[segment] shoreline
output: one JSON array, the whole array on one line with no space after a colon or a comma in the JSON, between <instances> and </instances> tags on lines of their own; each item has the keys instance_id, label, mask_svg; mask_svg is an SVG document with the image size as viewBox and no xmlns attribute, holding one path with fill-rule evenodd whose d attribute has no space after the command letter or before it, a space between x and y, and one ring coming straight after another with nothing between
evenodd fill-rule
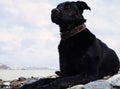
<instances>
[{"instance_id":1,"label":"shoreline","mask_svg":"<svg viewBox=\"0 0 120 89\"><path fill-rule=\"evenodd\" d=\"M47 69L45 70L0 70L0 79L4 80L5 81L9 81L18 79L20 77L31 78L33 75L33 77L37 77L41 78L42 77L46 77L51 75L55 75L55 70L49 69L51 70Z\"/></svg>"},{"instance_id":2,"label":"shoreline","mask_svg":"<svg viewBox=\"0 0 120 89\"><path fill-rule=\"evenodd\" d=\"M11 80L8 80L0 79L0 89L18 89L22 86L26 84L28 84L36 81L40 79L41 78L52 78L57 76L54 74L54 71L56 70L52 70L51 73L48 74L43 76L40 76L40 73L39 76L35 77L37 76L23 77L21 77L15 78ZM120 74L120 70L119 72L116 74ZM46 72L44 69L44 74ZM32 72L35 71L34 69ZM37 71L39 70L35 70ZM40 71L41 71L41 70L40 69ZM40 72L38 72L38 73L39 73ZM29 73L28 72L28 74L29 74ZM22 76L22 75L21 74L21 76ZM0 76L0 78L1 78L1 77Z\"/></svg>"},{"instance_id":3,"label":"shoreline","mask_svg":"<svg viewBox=\"0 0 120 89\"><path fill-rule=\"evenodd\" d=\"M22 77L20 77L17 79L5 81L1 79L0 82L0 89L18 89L22 86L26 84L28 84L36 81L40 79L41 78L35 77L28 78Z\"/></svg>"}]
</instances>

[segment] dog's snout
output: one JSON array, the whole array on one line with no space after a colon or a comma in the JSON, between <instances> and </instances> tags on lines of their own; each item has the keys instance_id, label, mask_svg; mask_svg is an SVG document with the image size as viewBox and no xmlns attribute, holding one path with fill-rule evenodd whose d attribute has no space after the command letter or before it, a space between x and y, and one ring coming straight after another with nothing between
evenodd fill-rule
<instances>
[{"instance_id":1,"label":"dog's snout","mask_svg":"<svg viewBox=\"0 0 120 89\"><path fill-rule=\"evenodd\" d=\"M60 12L60 10L56 8L52 10L52 13L57 14L61 13Z\"/></svg>"}]
</instances>

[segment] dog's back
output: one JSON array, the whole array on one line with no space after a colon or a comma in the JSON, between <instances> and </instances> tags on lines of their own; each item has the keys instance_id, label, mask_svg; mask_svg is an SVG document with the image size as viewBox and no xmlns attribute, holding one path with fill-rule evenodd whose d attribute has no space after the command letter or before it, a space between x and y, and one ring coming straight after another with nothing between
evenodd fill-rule
<instances>
[{"instance_id":1,"label":"dog's back","mask_svg":"<svg viewBox=\"0 0 120 89\"><path fill-rule=\"evenodd\" d=\"M118 73L120 65L118 56L116 55L115 51L110 48L104 43L100 40L98 39L96 39L89 49L90 51L89 50L90 54L89 52L90 55L93 51L93 54L90 56L93 56L93 59L96 54L98 57L98 61L97 59L98 65L99 75L101 78L105 76L109 75L113 76L114 74Z\"/></svg>"}]
</instances>

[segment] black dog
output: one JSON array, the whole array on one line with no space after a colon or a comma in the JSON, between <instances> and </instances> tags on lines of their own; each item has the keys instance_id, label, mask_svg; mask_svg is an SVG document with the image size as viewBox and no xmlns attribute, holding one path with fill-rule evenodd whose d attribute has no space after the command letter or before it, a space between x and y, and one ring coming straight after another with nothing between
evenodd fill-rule
<instances>
[{"instance_id":1,"label":"black dog","mask_svg":"<svg viewBox=\"0 0 120 89\"><path fill-rule=\"evenodd\" d=\"M84 23L86 22L86 21L82 15L84 10L86 9L90 10L90 8L86 3L81 1L76 1L78 2L65 2L58 5L57 8L53 9L52 12L51 19L52 17L52 22L57 23L55 24L59 25L61 34L61 41L59 46L60 64L60 72L55 72L59 75L63 77L68 77L69 75L68 81L72 81L74 83L72 84L86 83L103 77L107 75L111 75L111 76L117 73L119 69L119 60L115 52L111 49L107 47L107 45L102 42L93 35L86 27Z\"/></svg>"},{"instance_id":2,"label":"black dog","mask_svg":"<svg viewBox=\"0 0 120 89\"><path fill-rule=\"evenodd\" d=\"M84 10L86 9L90 10L90 8L86 3L81 1L76 1L78 2L65 2L58 5L57 8L53 9L52 12L51 16L52 22L57 23L55 24L59 25L61 34L61 39L59 47L60 65L60 71L57 71L56 74L57 74L61 77L54 79L46 79L48 82L42 80L36 82L34 88L27 87L21 89L65 89L70 86L72 86L78 84L83 84L105 77L103 76L111 75L111 76L117 73L119 69L119 60L116 54L113 50L109 48L102 42L93 35L86 27L84 23L86 22L86 21L82 15Z\"/></svg>"}]
</instances>

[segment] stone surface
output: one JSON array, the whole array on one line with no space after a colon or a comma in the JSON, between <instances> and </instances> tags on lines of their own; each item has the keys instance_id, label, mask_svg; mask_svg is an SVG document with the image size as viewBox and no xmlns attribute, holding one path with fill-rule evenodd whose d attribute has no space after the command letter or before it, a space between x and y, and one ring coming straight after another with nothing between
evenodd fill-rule
<instances>
[{"instance_id":1,"label":"stone surface","mask_svg":"<svg viewBox=\"0 0 120 89\"><path fill-rule=\"evenodd\" d=\"M108 77L104 79L98 80L88 83L84 85L83 85L79 84L81 85L76 85L72 87L66 89L120 89L120 74L117 74L109 78ZM29 78L19 77L21 78L19 78L16 80L11 81L9 82L5 82L1 80L0 83L0 89L18 89L25 84L28 84L36 81L40 79L38 78L33 78L35 77ZM10 88L7 88L8 87Z\"/></svg>"},{"instance_id":2,"label":"stone surface","mask_svg":"<svg viewBox=\"0 0 120 89\"><path fill-rule=\"evenodd\" d=\"M120 89L120 74L117 74L107 79L97 80L86 84L81 86L82 85L77 85L67 89Z\"/></svg>"},{"instance_id":3,"label":"stone surface","mask_svg":"<svg viewBox=\"0 0 120 89\"><path fill-rule=\"evenodd\" d=\"M95 81L88 83L84 85L77 85L70 88L67 89L112 89L112 87L109 82L105 81L106 80L100 81L102 80L98 80L96 81Z\"/></svg>"},{"instance_id":4,"label":"stone surface","mask_svg":"<svg viewBox=\"0 0 120 89\"><path fill-rule=\"evenodd\" d=\"M74 86L66 89L84 89L84 85L78 85Z\"/></svg>"},{"instance_id":5,"label":"stone surface","mask_svg":"<svg viewBox=\"0 0 120 89\"><path fill-rule=\"evenodd\" d=\"M115 75L107 80L112 86L120 86L120 74L116 74L118 75Z\"/></svg>"},{"instance_id":6,"label":"stone surface","mask_svg":"<svg viewBox=\"0 0 120 89\"><path fill-rule=\"evenodd\" d=\"M105 81L98 81L100 80L92 82L91 82L85 85L84 88L85 89L111 89L113 87L110 85L111 84Z\"/></svg>"}]
</instances>

